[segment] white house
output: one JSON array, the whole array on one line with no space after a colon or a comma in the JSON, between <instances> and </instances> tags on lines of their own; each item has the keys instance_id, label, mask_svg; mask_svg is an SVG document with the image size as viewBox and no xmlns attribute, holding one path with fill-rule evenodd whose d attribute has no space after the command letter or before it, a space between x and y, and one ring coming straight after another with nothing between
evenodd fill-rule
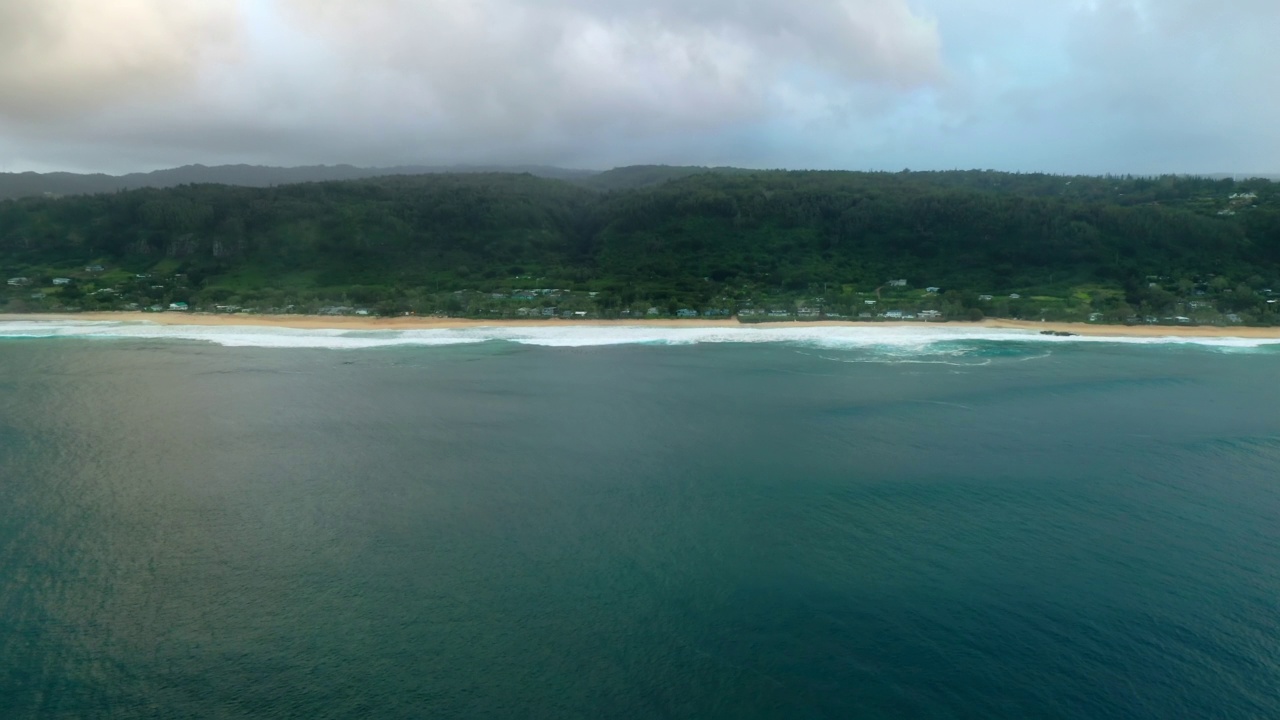
<instances>
[{"instance_id":1,"label":"white house","mask_svg":"<svg viewBox=\"0 0 1280 720\"><path fill-rule=\"evenodd\" d=\"M926 292L930 294L936 294L940 291L940 287L930 287L926 288Z\"/></svg>"},{"instance_id":2,"label":"white house","mask_svg":"<svg viewBox=\"0 0 1280 720\"><path fill-rule=\"evenodd\" d=\"M71 285L71 278L53 278L53 285Z\"/></svg>"},{"instance_id":3,"label":"white house","mask_svg":"<svg viewBox=\"0 0 1280 720\"><path fill-rule=\"evenodd\" d=\"M11 286L21 286L26 285L30 282L28 278L24 277L16 277L8 279L7 284Z\"/></svg>"}]
</instances>

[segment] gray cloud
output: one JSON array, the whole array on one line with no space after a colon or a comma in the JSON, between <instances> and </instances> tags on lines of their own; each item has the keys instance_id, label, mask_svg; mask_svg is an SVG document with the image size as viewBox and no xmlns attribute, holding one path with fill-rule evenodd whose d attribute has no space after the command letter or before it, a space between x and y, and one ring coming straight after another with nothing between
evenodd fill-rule
<instances>
[{"instance_id":1,"label":"gray cloud","mask_svg":"<svg viewBox=\"0 0 1280 720\"><path fill-rule=\"evenodd\" d=\"M205 3L157 0L3 0L0 4L0 116L24 121L66 117L132 98L162 97L193 76L203 53L231 42L235 29L235 3Z\"/></svg>"},{"instance_id":2,"label":"gray cloud","mask_svg":"<svg viewBox=\"0 0 1280 720\"><path fill-rule=\"evenodd\" d=\"M650 162L829 167L967 167L1090 172L1280 170L1280 126L1261 119L1280 116L1280 55L1270 37L1280 25L1280 5L1270 0L1040 0L701 0L242 0L219 4L198 0L0 0L0 167L129 170L191 162L356 163L538 162L591 167Z\"/></svg>"}]
</instances>

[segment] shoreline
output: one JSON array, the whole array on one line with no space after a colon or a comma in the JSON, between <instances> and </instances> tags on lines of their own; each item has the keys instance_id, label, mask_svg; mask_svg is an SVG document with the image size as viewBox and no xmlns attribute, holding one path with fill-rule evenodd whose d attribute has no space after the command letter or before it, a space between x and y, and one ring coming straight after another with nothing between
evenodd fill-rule
<instances>
[{"instance_id":1,"label":"shoreline","mask_svg":"<svg viewBox=\"0 0 1280 720\"><path fill-rule=\"evenodd\" d=\"M989 319L977 322L958 321L946 323L914 322L870 322L833 320L742 323L735 318L719 320L621 319L614 320L512 319L485 320L429 317L372 317L293 315L234 315L199 313L118 311L112 312L0 314L0 324L7 322L117 322L175 326L268 327L294 329L372 331L385 330L440 330L491 327L514 328L569 327L724 328L755 328L768 329L808 327L980 329L1037 332L1044 331L1063 332L1092 337L1160 337L1280 339L1280 327L1153 326L1100 325L1084 323Z\"/></svg>"}]
</instances>

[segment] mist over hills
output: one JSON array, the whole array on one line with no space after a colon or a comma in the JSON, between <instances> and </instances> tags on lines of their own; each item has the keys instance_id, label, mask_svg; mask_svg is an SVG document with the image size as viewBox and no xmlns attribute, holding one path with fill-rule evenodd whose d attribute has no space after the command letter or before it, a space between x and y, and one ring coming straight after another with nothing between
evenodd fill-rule
<instances>
[{"instance_id":1,"label":"mist over hills","mask_svg":"<svg viewBox=\"0 0 1280 720\"><path fill-rule=\"evenodd\" d=\"M413 165L386 167L360 167L347 164L280 167L241 164L214 166L194 164L169 169L121 175L50 172L0 173L0 200L44 196L86 195L144 188L167 188L190 184L213 184L248 187L266 187L311 182L358 180L390 176L511 173L567 181L586 188L604 191L628 190L654 186L699 174L742 174L760 171L733 167L650 165L623 166L604 171L539 165ZM1195 177L1242 180L1253 179L1280 181L1280 174L1234 173L1214 173Z\"/></svg>"},{"instance_id":2,"label":"mist over hills","mask_svg":"<svg viewBox=\"0 0 1280 720\"><path fill-rule=\"evenodd\" d=\"M310 182L354 180L385 176L461 173L525 173L544 178L572 181L583 181L601 173L595 171L532 165L494 166L428 166L360 167L349 165L325 165L290 167L277 167L240 164L236 165L208 166L196 164L144 173L132 173L118 176L103 174L82 174L63 172L41 173L0 173L0 200L45 195L58 196L92 194L142 188L165 188L188 184L215 184L250 187L263 187Z\"/></svg>"}]
</instances>

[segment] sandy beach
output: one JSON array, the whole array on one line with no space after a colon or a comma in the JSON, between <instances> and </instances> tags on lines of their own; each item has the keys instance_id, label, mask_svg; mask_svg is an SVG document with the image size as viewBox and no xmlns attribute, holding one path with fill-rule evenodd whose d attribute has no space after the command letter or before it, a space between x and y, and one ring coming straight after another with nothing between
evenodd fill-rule
<instances>
[{"instance_id":1,"label":"sandy beach","mask_svg":"<svg viewBox=\"0 0 1280 720\"><path fill-rule=\"evenodd\" d=\"M838 321L740 323L735 319L711 320L630 319L622 320L529 320L507 319L483 320L416 316L392 317L319 316L311 315L269 315L186 313L98 312L66 314L0 314L0 321L55 322L80 321L148 323L161 325L267 327L303 329L394 330L423 329L456 329L486 327L532 328L537 327L607 327L630 326L658 328L711 328L750 327L754 328L851 327L973 328L1069 332L1084 336L1123 337L1175 337L1280 338L1280 327L1134 326L1044 322L994 319L977 322L928 323L916 322L860 322Z\"/></svg>"}]
</instances>

